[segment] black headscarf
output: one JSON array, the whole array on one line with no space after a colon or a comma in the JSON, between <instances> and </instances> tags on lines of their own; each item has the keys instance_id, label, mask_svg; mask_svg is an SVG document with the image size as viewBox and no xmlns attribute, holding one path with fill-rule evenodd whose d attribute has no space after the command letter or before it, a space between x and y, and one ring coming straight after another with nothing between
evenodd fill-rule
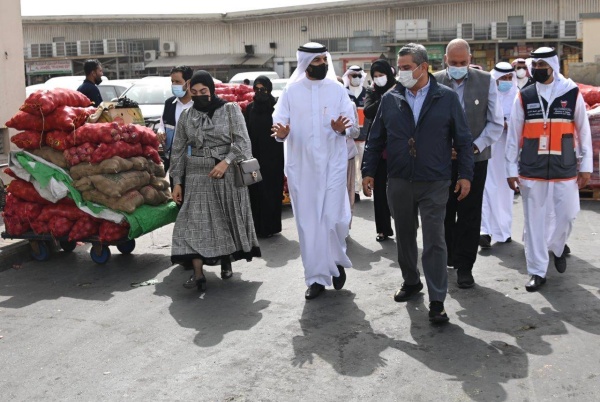
<instances>
[{"instance_id":1,"label":"black headscarf","mask_svg":"<svg viewBox=\"0 0 600 402\"><path fill-rule=\"evenodd\" d=\"M207 71L203 70L197 70L193 75L190 81L190 89L195 85L199 83L209 88L211 100L210 104L205 107L197 107L194 104L194 108L199 111L207 113L211 119L216 110L226 104L227 102L220 98L215 94L215 87L213 79L211 75Z\"/></svg>"},{"instance_id":2,"label":"black headscarf","mask_svg":"<svg viewBox=\"0 0 600 402\"><path fill-rule=\"evenodd\" d=\"M267 90L268 98L264 101L257 100L256 95L254 97L254 103L253 110L259 113L273 113L273 108L276 102L275 98L271 95L272 89L272 82L267 76L261 75L256 78L253 84L253 88L256 93L257 88L257 84L262 84Z\"/></svg>"},{"instance_id":3,"label":"black headscarf","mask_svg":"<svg viewBox=\"0 0 600 402\"><path fill-rule=\"evenodd\" d=\"M379 59L372 63L370 70L370 74L373 79L374 77L374 73L379 72L387 76L387 82L385 87L380 87L373 83L373 88L377 93L381 95L388 91L392 87L396 84L396 79L393 71L391 66L387 61L383 59Z\"/></svg>"}]
</instances>

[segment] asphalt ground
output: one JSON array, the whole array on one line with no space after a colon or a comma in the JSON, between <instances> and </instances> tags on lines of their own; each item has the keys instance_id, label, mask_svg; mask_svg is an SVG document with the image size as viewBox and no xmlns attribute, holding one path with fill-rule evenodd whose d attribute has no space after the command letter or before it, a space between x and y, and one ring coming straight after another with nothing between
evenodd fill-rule
<instances>
[{"instance_id":1,"label":"asphalt ground","mask_svg":"<svg viewBox=\"0 0 600 402\"><path fill-rule=\"evenodd\" d=\"M343 291L327 290L316 300L304 301L305 286L295 223L290 208L285 209L282 234L260 242L264 258L233 264L234 278L222 282L218 267L207 268L208 290L203 294L181 287L190 272L169 262L172 225L139 238L133 255L122 255L113 247L112 259L105 265L96 265L89 257L89 244L79 245L73 253L57 252L47 262L27 261L0 272L0 400L5 401L111 401L134 400L258 401L351 400L407 401L597 401L600 390L600 202L584 201L569 243L572 252L564 275L549 267L547 284L537 294L524 291L527 278L521 234L523 225L521 199L515 199L513 243L495 245L488 251L480 251L474 271L477 287L458 290L455 271L449 270L449 294L445 304L451 323L435 327L428 322L426 295L406 303L395 303L391 297L402 281L393 240L376 243L372 201L363 199L357 206L347 249L355 268L347 270L348 278ZM153 280L148 286L134 287L130 284Z\"/></svg>"}]
</instances>

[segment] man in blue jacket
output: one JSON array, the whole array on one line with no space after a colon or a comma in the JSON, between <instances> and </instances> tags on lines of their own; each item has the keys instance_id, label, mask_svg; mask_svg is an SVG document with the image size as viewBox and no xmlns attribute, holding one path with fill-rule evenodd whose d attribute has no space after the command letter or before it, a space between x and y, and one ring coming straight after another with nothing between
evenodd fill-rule
<instances>
[{"instance_id":1,"label":"man in blue jacket","mask_svg":"<svg viewBox=\"0 0 600 402\"><path fill-rule=\"evenodd\" d=\"M369 197L374 185L374 177L382 151L387 147L388 185L388 201L395 223L398 258L404 281L401 288L393 295L396 302L408 301L423 289L417 264L417 213L421 215L423 238L422 263L430 300L429 320L434 323L448 322L448 318L443 305L447 292L447 256L444 232L444 221L452 170L452 147L457 151L459 177L455 189L459 200L465 199L470 190L474 163L471 136L464 113L457 94L447 87L439 84L428 71L428 56L424 46L410 43L401 49L398 56L399 84L383 96L380 106L372 126L365 150L363 165L363 190Z\"/></svg>"},{"instance_id":2,"label":"man in blue jacket","mask_svg":"<svg viewBox=\"0 0 600 402\"><path fill-rule=\"evenodd\" d=\"M77 91L85 95L93 102L93 106L98 107L103 100L100 92L97 86L102 83L103 72L103 68L100 62L96 59L90 59L85 61L84 66L84 72L86 77L82 84L78 87Z\"/></svg>"}]
</instances>

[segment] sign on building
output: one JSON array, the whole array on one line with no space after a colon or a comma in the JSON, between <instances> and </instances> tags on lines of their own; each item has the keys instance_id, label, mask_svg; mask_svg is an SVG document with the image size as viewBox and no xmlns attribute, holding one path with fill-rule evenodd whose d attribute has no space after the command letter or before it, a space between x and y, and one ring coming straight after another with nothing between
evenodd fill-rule
<instances>
[{"instance_id":1,"label":"sign on building","mask_svg":"<svg viewBox=\"0 0 600 402\"><path fill-rule=\"evenodd\" d=\"M55 60L51 61L35 61L26 63L26 73L29 75L52 74L72 74L73 72L72 61L68 60Z\"/></svg>"}]
</instances>

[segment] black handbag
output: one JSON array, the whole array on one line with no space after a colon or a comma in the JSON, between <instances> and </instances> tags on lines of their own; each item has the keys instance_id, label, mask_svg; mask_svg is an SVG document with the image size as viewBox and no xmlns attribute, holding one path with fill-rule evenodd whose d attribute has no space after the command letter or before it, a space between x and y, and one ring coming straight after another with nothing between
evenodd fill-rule
<instances>
[{"instance_id":1,"label":"black handbag","mask_svg":"<svg viewBox=\"0 0 600 402\"><path fill-rule=\"evenodd\" d=\"M262 181L262 176L260 170L260 165L257 159L253 157L239 161L232 161L231 166L234 172L234 182L237 187L245 187ZM233 126L230 112L228 109L230 128L231 146L235 145L232 130Z\"/></svg>"}]
</instances>

